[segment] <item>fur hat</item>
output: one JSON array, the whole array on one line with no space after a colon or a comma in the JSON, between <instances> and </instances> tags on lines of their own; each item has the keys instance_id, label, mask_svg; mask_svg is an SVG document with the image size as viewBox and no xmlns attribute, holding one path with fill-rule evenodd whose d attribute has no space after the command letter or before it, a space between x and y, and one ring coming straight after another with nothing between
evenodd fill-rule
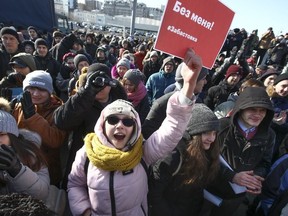
<instances>
[{"instance_id":1,"label":"fur hat","mask_svg":"<svg viewBox=\"0 0 288 216\"><path fill-rule=\"evenodd\" d=\"M10 59L9 65L17 65L21 67L29 67L31 71L37 70L36 65L34 58L31 54L25 53L19 53L15 55Z\"/></svg>"},{"instance_id":2,"label":"fur hat","mask_svg":"<svg viewBox=\"0 0 288 216\"><path fill-rule=\"evenodd\" d=\"M242 76L242 68L240 66L236 65L231 65L228 69L225 76L226 81L232 74L237 74L241 76Z\"/></svg>"},{"instance_id":3,"label":"fur hat","mask_svg":"<svg viewBox=\"0 0 288 216\"><path fill-rule=\"evenodd\" d=\"M89 62L86 56L82 54L77 54L74 58L74 64L76 69L78 69L78 66L80 62L85 61L89 63Z\"/></svg>"},{"instance_id":4,"label":"fur hat","mask_svg":"<svg viewBox=\"0 0 288 216\"><path fill-rule=\"evenodd\" d=\"M0 98L0 132L8 133L13 134L17 137L19 136L19 131L15 118L10 114L11 108L8 101L6 99L2 98Z\"/></svg>"},{"instance_id":5,"label":"fur hat","mask_svg":"<svg viewBox=\"0 0 288 216\"><path fill-rule=\"evenodd\" d=\"M26 76L23 82L23 88L24 92L27 88L28 87L39 87L39 88L47 90L51 95L53 91L53 88L52 79L50 75L50 74L42 70L36 70L26 75Z\"/></svg>"},{"instance_id":6,"label":"fur hat","mask_svg":"<svg viewBox=\"0 0 288 216\"><path fill-rule=\"evenodd\" d=\"M39 45L43 45L47 47L48 48L49 47L46 41L47 40L45 40L42 38L38 38L37 40L36 38L35 44L35 48L36 50Z\"/></svg>"},{"instance_id":7,"label":"fur hat","mask_svg":"<svg viewBox=\"0 0 288 216\"><path fill-rule=\"evenodd\" d=\"M119 60L117 64L117 69L119 66L123 66L126 67L129 71L130 67L130 61L128 59L124 58L123 58Z\"/></svg>"},{"instance_id":8,"label":"fur hat","mask_svg":"<svg viewBox=\"0 0 288 216\"><path fill-rule=\"evenodd\" d=\"M21 43L19 37L18 32L13 29L9 27L5 27L1 29L0 36L1 38L4 34L8 34L13 36L17 39L19 43Z\"/></svg>"},{"instance_id":9,"label":"fur hat","mask_svg":"<svg viewBox=\"0 0 288 216\"><path fill-rule=\"evenodd\" d=\"M190 134L188 135L192 136L206 132L213 131L217 131L219 130L220 122L219 120L210 108L209 108L204 104L200 103L196 103L193 108L190 121L189 122L186 131Z\"/></svg>"},{"instance_id":10,"label":"fur hat","mask_svg":"<svg viewBox=\"0 0 288 216\"><path fill-rule=\"evenodd\" d=\"M140 82L141 81L145 82L145 75L138 69L130 69L124 74L123 79L126 79L130 81L137 86Z\"/></svg>"},{"instance_id":11,"label":"fur hat","mask_svg":"<svg viewBox=\"0 0 288 216\"><path fill-rule=\"evenodd\" d=\"M286 73L282 73L284 74L281 74L278 76L277 77L274 81L274 85L273 83L274 86L278 84L280 82L284 80L288 80L288 74Z\"/></svg>"}]
</instances>

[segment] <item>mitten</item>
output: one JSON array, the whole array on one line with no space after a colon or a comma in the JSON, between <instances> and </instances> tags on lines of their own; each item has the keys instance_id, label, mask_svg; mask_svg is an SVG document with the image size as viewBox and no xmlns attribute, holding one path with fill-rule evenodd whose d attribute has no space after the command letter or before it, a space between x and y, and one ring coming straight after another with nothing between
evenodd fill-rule
<instances>
[{"instance_id":1,"label":"mitten","mask_svg":"<svg viewBox=\"0 0 288 216\"><path fill-rule=\"evenodd\" d=\"M30 118L31 117L36 113L34 103L33 105L31 95L29 91L24 91L24 92L21 99L20 99L22 106L24 117L26 119Z\"/></svg>"},{"instance_id":2,"label":"mitten","mask_svg":"<svg viewBox=\"0 0 288 216\"><path fill-rule=\"evenodd\" d=\"M11 176L14 178L20 171L22 167L22 166L15 152L12 147L4 144L1 144L0 147L0 170L6 170L9 174Z\"/></svg>"}]
</instances>

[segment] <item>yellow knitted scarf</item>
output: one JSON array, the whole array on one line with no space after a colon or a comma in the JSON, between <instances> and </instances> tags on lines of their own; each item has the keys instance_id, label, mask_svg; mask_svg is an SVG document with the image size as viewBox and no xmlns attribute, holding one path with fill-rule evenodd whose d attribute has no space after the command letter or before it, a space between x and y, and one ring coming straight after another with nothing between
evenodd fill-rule
<instances>
[{"instance_id":1,"label":"yellow knitted scarf","mask_svg":"<svg viewBox=\"0 0 288 216\"><path fill-rule=\"evenodd\" d=\"M133 169L140 161L142 157L143 152L142 145L143 139L142 134L138 139L135 145L130 151L126 152L113 148L108 147L102 144L95 133L90 133L86 135L84 140L86 148L87 156L93 165L104 170L109 171L127 171Z\"/></svg>"}]
</instances>

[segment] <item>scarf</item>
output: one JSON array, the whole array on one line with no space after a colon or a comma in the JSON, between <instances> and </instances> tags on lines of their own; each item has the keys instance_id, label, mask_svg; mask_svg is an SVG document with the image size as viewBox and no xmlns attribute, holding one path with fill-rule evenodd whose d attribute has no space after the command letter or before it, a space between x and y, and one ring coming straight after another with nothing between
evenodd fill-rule
<instances>
[{"instance_id":1,"label":"scarf","mask_svg":"<svg viewBox=\"0 0 288 216\"><path fill-rule=\"evenodd\" d=\"M140 161L142 157L143 151L142 147L143 139L142 134L138 139L135 145L130 151L124 152L120 150L103 145L95 133L88 133L84 139L85 143L87 156L92 164L101 169L108 171L127 171L133 169Z\"/></svg>"},{"instance_id":2,"label":"scarf","mask_svg":"<svg viewBox=\"0 0 288 216\"><path fill-rule=\"evenodd\" d=\"M147 90L145 86L142 81L138 84L138 86L135 92L129 93L127 93L128 99L128 100L132 102L132 103L135 108L141 101L145 96L147 94Z\"/></svg>"}]
</instances>

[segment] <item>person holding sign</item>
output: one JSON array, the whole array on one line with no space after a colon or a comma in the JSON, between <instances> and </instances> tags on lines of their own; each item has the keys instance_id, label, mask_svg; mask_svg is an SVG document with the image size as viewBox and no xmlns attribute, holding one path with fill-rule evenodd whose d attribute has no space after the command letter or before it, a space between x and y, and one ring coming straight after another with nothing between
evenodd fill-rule
<instances>
[{"instance_id":1,"label":"person holding sign","mask_svg":"<svg viewBox=\"0 0 288 216\"><path fill-rule=\"evenodd\" d=\"M194 90L197 78L202 67L202 60L192 49L188 49L186 56L184 60L186 64L182 69L182 74L184 81L183 88L173 94L169 100L167 108L167 116L159 130L154 133L143 143L143 137L141 133L141 125L139 116L130 102L122 100L116 100L105 107L101 113L96 123L94 132L85 136L85 145L78 151L69 176L68 187L68 196L69 202L73 215L94 215L143 216L148 214L147 198L148 188L148 182L145 167L164 157L173 150L181 138L186 128L190 118L195 101ZM87 159L89 163L86 172L84 167Z\"/></svg>"}]
</instances>

